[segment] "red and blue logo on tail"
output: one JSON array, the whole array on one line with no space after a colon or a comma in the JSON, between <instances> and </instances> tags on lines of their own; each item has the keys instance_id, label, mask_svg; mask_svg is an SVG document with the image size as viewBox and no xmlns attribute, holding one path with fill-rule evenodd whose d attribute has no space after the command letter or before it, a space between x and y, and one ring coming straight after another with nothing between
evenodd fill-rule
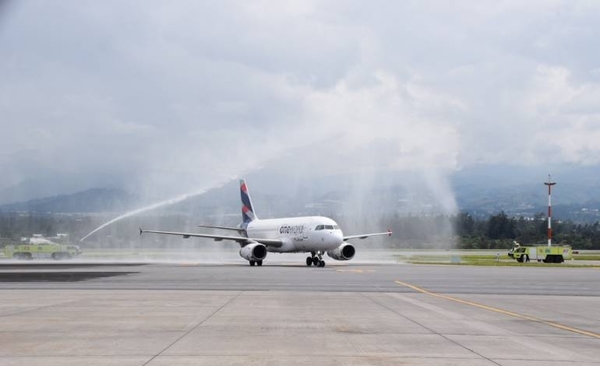
<instances>
[{"instance_id":1,"label":"red and blue logo on tail","mask_svg":"<svg viewBox=\"0 0 600 366\"><path fill-rule=\"evenodd\" d=\"M255 214L250 196L245 180L241 178L240 182L240 186L242 206L242 213L243 223L247 223L252 221L258 219Z\"/></svg>"}]
</instances>

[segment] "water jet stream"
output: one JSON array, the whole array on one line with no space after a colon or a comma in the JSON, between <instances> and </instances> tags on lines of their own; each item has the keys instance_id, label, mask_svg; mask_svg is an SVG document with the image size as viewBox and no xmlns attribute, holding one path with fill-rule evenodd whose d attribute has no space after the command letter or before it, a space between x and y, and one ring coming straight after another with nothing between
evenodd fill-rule
<instances>
[{"instance_id":1,"label":"water jet stream","mask_svg":"<svg viewBox=\"0 0 600 366\"><path fill-rule=\"evenodd\" d=\"M81 243L87 238L96 232L109 225L125 218L141 213L161 207L177 203L185 200L191 197L203 194L209 190L215 188L219 188L231 181L238 178L237 176L224 180L219 182L209 187L205 188L173 198L159 202L128 212L109 221L103 224L89 233L80 240Z\"/></svg>"}]
</instances>

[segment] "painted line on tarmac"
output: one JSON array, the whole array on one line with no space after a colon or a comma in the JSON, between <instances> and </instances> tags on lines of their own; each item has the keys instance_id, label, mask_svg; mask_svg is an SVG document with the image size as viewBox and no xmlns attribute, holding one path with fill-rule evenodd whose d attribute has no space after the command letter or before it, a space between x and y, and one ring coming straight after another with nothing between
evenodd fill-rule
<instances>
[{"instance_id":1,"label":"painted line on tarmac","mask_svg":"<svg viewBox=\"0 0 600 366\"><path fill-rule=\"evenodd\" d=\"M544 324L555 328L598 339L600 339L600 334L593 332L575 328L554 322L545 320L538 318L509 311L485 305L479 303L461 299L446 295L435 293L413 285L397 280L396 279L395 283L412 289L418 292L432 296L452 301L471 306L494 312L510 316L521 319Z\"/></svg>"},{"instance_id":2,"label":"painted line on tarmac","mask_svg":"<svg viewBox=\"0 0 600 366\"><path fill-rule=\"evenodd\" d=\"M371 270L355 269L338 269L335 271L340 272L358 273L371 273L375 272L375 270Z\"/></svg>"}]
</instances>

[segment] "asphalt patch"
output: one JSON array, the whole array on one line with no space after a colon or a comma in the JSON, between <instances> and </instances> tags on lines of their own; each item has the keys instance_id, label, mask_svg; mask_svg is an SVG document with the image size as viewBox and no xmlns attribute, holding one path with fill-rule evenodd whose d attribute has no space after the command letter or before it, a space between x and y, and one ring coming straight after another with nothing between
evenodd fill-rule
<instances>
[{"instance_id":1,"label":"asphalt patch","mask_svg":"<svg viewBox=\"0 0 600 366\"><path fill-rule=\"evenodd\" d=\"M10 272L0 273L0 282L75 282L84 281L92 279L111 277L120 276L138 273L140 272Z\"/></svg>"},{"instance_id":2,"label":"asphalt patch","mask_svg":"<svg viewBox=\"0 0 600 366\"><path fill-rule=\"evenodd\" d=\"M143 266L148 263L95 263L91 262L75 263L53 262L10 262L8 263L0 263L0 269L14 270L25 269L65 269L80 268L103 267L128 267Z\"/></svg>"}]
</instances>

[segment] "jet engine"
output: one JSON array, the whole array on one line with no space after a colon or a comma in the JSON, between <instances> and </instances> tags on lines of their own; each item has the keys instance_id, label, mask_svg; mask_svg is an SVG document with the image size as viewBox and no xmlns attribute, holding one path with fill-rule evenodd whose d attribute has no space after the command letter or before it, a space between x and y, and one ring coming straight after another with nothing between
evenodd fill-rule
<instances>
[{"instance_id":1,"label":"jet engine","mask_svg":"<svg viewBox=\"0 0 600 366\"><path fill-rule=\"evenodd\" d=\"M251 243L241 248L239 252L240 256L245 259L249 261L261 261L265 259L267 255L267 250L265 245L258 243Z\"/></svg>"},{"instance_id":2,"label":"jet engine","mask_svg":"<svg viewBox=\"0 0 600 366\"><path fill-rule=\"evenodd\" d=\"M353 258L355 254L356 251L354 246L346 242L343 242L339 247L333 250L329 251L327 251L328 256L336 260L349 260Z\"/></svg>"}]
</instances>

